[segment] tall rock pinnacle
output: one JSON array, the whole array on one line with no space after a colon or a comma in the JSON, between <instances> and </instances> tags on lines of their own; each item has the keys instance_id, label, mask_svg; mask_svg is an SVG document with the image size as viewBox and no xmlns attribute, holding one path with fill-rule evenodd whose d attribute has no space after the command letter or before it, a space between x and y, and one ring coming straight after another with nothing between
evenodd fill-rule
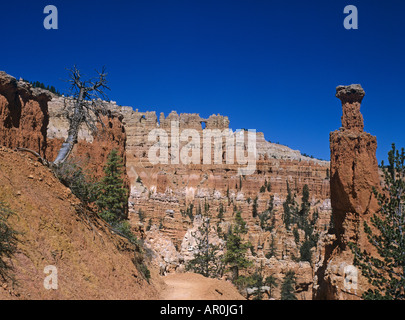
<instances>
[{"instance_id":1,"label":"tall rock pinnacle","mask_svg":"<svg viewBox=\"0 0 405 320\"><path fill-rule=\"evenodd\" d=\"M363 132L364 126L362 114L360 113L360 109L361 103L365 95L365 92L359 83L347 86L338 86L336 89L336 97L340 99L342 103L343 112L342 121L342 125L343 129L355 132Z\"/></svg>"},{"instance_id":2,"label":"tall rock pinnacle","mask_svg":"<svg viewBox=\"0 0 405 320\"><path fill-rule=\"evenodd\" d=\"M378 210L378 204L372 192L374 186L377 190L380 186L376 155L377 143L376 137L363 131L364 125L360 108L362 100L365 95L363 88L359 85L351 85L347 86L337 86L335 96L341 100L343 112L341 129L330 133L330 145L331 155L330 172L331 176L330 181L332 216L334 227L333 232L328 235L330 243L326 249L322 264L316 271L317 278L319 282L314 293L314 299L358 299L367 288L367 282L359 274L358 289L355 293L345 287L345 267L353 264L353 255L348 245L351 242L357 244L360 248L364 249L369 247L363 226L364 221L369 221L371 215Z\"/></svg>"}]
</instances>

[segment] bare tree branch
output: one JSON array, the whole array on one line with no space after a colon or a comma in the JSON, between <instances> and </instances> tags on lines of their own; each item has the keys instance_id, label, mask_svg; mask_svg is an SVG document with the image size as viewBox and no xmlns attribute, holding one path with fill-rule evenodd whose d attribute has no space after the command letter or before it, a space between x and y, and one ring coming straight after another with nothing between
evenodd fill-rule
<instances>
[{"instance_id":1,"label":"bare tree branch","mask_svg":"<svg viewBox=\"0 0 405 320\"><path fill-rule=\"evenodd\" d=\"M66 115L69 121L69 125L68 136L62 145L54 162L53 163L54 166L58 166L65 162L72 151L75 144L77 143L79 130L83 122L91 130L94 135L97 131L97 123L100 123L104 129L104 124L100 115L106 115L108 111L102 100L109 100L104 90L111 90L107 85L107 75L105 67L103 67L101 72L96 71L99 77L84 81L82 80L82 76L79 69L75 66L70 69L66 69L71 73L68 82L71 87L70 89L73 94L72 99L68 102L65 98L65 105Z\"/></svg>"}]
</instances>

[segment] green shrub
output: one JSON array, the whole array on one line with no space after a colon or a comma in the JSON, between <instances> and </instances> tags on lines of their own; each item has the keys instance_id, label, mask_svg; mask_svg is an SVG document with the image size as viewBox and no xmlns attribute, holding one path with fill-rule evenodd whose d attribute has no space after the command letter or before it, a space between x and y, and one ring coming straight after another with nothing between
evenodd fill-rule
<instances>
[{"instance_id":1,"label":"green shrub","mask_svg":"<svg viewBox=\"0 0 405 320\"><path fill-rule=\"evenodd\" d=\"M10 273L13 268L10 260L17 250L17 245L18 241L17 237L19 233L12 228L9 224L8 220L11 216L16 214L3 202L0 202L0 274L1 278L5 281L10 280L14 281L14 277Z\"/></svg>"},{"instance_id":2,"label":"green shrub","mask_svg":"<svg viewBox=\"0 0 405 320\"><path fill-rule=\"evenodd\" d=\"M97 192L97 182L94 177L89 174L83 170L80 164L77 159L71 158L55 169L55 173L58 179L66 186L71 189L72 193L81 200L84 204L90 204L96 200Z\"/></svg>"},{"instance_id":3,"label":"green shrub","mask_svg":"<svg viewBox=\"0 0 405 320\"><path fill-rule=\"evenodd\" d=\"M100 211L100 216L107 222L111 224L125 218L128 199L128 191L124 184L122 177L124 172L124 165L122 159L118 154L117 150L112 150L108 157L107 163L104 169L105 176L99 184L96 203Z\"/></svg>"}]
</instances>

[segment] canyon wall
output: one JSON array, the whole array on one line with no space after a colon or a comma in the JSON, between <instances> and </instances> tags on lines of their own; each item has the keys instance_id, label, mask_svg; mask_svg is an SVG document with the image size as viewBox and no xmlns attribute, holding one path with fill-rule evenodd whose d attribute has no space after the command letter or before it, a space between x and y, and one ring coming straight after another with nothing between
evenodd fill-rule
<instances>
[{"instance_id":1,"label":"canyon wall","mask_svg":"<svg viewBox=\"0 0 405 320\"><path fill-rule=\"evenodd\" d=\"M129 200L129 217L133 230L148 248L155 265L167 272L184 272L185 262L191 258L195 241L192 236L197 227L198 214L206 209L212 218L214 238L218 238L219 229L226 233L233 223L236 210L241 211L243 219L247 222L248 232L244 239L252 244L248 253L249 259L255 263L247 272L252 273L261 270L263 277L274 275L280 283L288 270L296 271L298 299L312 299L313 262L297 262L304 237L300 229L298 240L293 233L294 225L288 231L283 224L283 204L286 198L288 184L299 206L304 184L310 188L311 215L316 212L318 218L315 227L316 232L322 235L326 234L330 221L331 209L329 181L330 162L302 156L299 151L267 141L261 132L254 133L256 141L255 155L255 171L249 175L238 175L239 169L246 165L239 165L235 154L232 163L227 163L226 143L228 138L234 141L237 135L249 136L247 131L232 132L228 118L217 114L204 119L198 114L177 114L174 110L166 117L162 112L158 117L155 112L143 112L108 102L110 113L104 120L106 130L99 129L98 135L94 135L83 125L80 131L78 143L73 151L72 158L98 177L102 176L102 168L110 151L115 147L125 161L131 193ZM23 146L39 152L52 162L67 133L68 123L64 113L65 99L31 87L23 81L7 80L33 93L37 92L38 100L26 105L35 105L38 113L27 121L35 134L21 133L18 125L6 127L10 120L5 121L4 129L13 130L8 136L21 138L8 140L6 133L2 137L2 144L10 147ZM204 163L203 151L199 155L199 162L186 164L178 160L172 148L180 150L190 143L189 139L174 139L186 129L193 129L199 140L191 149L197 150L198 145L203 146L204 133L210 130L223 132L222 152L211 139L211 160L219 154L219 162ZM150 151L155 145L169 148L168 163L150 163ZM273 204L272 214L275 221L271 230L261 225L260 215L268 210L272 200ZM149 136L155 129L165 133L157 140ZM7 115L6 101L11 100L6 93L4 98L2 115ZM325 248L311 248L314 258ZM274 298L280 298L280 286L274 292ZM249 153L247 145L245 155ZM24 141L24 136L31 138Z\"/></svg>"},{"instance_id":2,"label":"canyon wall","mask_svg":"<svg viewBox=\"0 0 405 320\"><path fill-rule=\"evenodd\" d=\"M219 225L224 232L233 224L235 210L240 210L250 229L245 240L252 242L252 247L249 251L249 258L255 263L248 272L253 273L262 265L263 276L274 275L281 282L285 273L291 269L297 273L297 286L300 299L310 299L312 295L313 267L307 262L296 262L293 258L299 256L299 248L302 243L295 243L292 230L286 230L282 221L283 203L287 194L287 182L299 201L304 184L308 185L310 190L312 209L317 210L319 217L316 228L320 232L325 232L330 222L329 162L303 156L299 151L267 141L262 132L255 133L256 143L256 170L252 175L238 176L238 170L241 166L234 157L234 164L227 164L226 137L235 139L236 134L242 134L229 129L229 117L218 115L203 118L198 114L179 114L173 111L166 116L161 112L158 117L155 111L142 112L110 102L108 106L112 113L121 115L126 135L125 151L127 172L131 189L129 201L129 218L134 231L144 242L153 258L153 264L167 272L183 272L187 261L191 259L195 240L191 236L197 228L195 217L208 206L215 231ZM202 150L196 163L185 164L178 158L181 151L191 141L177 137L190 128L198 137L192 149L203 148L203 137L207 130L217 130L223 134L222 147L220 154L220 163L214 161L218 146L211 140L211 163L205 164ZM63 98L54 97L49 104L50 122L48 128L48 136L58 140L66 134L67 122L63 115ZM259 214L267 210L271 199L274 199L274 215L275 225L272 231L261 229L259 216L254 217L252 213L255 197ZM155 146L161 146L168 149L167 162L153 164L150 160L150 150ZM84 126L79 134L80 144L84 146L95 139ZM267 256L271 247L274 247L274 257ZM150 134L157 130L162 135L157 138ZM260 191L265 184L270 184L271 188ZM275 297L280 297L280 289L275 289ZM220 210L224 213L222 218L217 218ZM178 153L172 152L172 146ZM246 138L248 133L244 132Z\"/></svg>"}]
</instances>

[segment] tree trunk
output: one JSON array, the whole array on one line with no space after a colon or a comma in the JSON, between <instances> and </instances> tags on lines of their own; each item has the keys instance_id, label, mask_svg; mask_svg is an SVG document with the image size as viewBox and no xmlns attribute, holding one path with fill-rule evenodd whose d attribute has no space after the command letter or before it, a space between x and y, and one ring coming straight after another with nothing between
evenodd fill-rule
<instances>
[{"instance_id":1,"label":"tree trunk","mask_svg":"<svg viewBox=\"0 0 405 320\"><path fill-rule=\"evenodd\" d=\"M239 270L238 266L234 266L231 268L232 272L232 278L233 282L236 281L239 277Z\"/></svg>"},{"instance_id":2,"label":"tree trunk","mask_svg":"<svg viewBox=\"0 0 405 320\"><path fill-rule=\"evenodd\" d=\"M80 91L79 97L75 104L73 116L70 120L70 124L68 132L68 137L62 145L55 160L52 165L59 166L64 163L71 153L75 144L77 143L78 139L78 134L80 126L83 120L83 114L81 109L83 101L83 88Z\"/></svg>"}]
</instances>

